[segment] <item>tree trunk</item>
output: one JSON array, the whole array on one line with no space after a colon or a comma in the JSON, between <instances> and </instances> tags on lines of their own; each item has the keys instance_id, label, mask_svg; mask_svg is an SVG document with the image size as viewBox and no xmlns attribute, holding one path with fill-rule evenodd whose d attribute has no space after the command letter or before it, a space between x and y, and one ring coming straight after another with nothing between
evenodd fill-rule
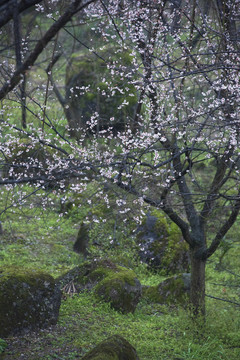
<instances>
[{"instance_id":1,"label":"tree trunk","mask_svg":"<svg viewBox=\"0 0 240 360\"><path fill-rule=\"evenodd\" d=\"M190 249L191 263L191 283L190 300L194 316L198 316L200 315L204 317L205 315L205 272L206 260L202 260L201 256L199 256L200 251L198 251L199 249L194 248L196 249Z\"/></svg>"}]
</instances>

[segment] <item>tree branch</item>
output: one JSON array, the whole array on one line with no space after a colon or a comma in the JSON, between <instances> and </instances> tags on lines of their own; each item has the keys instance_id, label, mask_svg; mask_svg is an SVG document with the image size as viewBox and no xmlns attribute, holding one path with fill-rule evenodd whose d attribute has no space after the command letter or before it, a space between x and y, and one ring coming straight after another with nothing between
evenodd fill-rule
<instances>
[{"instance_id":1,"label":"tree branch","mask_svg":"<svg viewBox=\"0 0 240 360\"><path fill-rule=\"evenodd\" d=\"M3 2L5 3L4 5L2 1L0 4L0 10L1 14L0 19L0 28L4 26L6 24L13 18L14 14L14 10L13 1L9 0ZM18 5L18 12L19 14L26 10L34 5L42 2L42 0L22 0Z\"/></svg>"},{"instance_id":2,"label":"tree branch","mask_svg":"<svg viewBox=\"0 0 240 360\"><path fill-rule=\"evenodd\" d=\"M65 98L63 97L55 83L52 76L52 69L55 64L59 59L61 57L61 53L57 53L49 64L46 70L47 75L52 86L53 86L53 90L61 106L63 107L64 111L66 110L65 107L66 103L67 103Z\"/></svg>"},{"instance_id":3,"label":"tree branch","mask_svg":"<svg viewBox=\"0 0 240 360\"><path fill-rule=\"evenodd\" d=\"M228 167L228 161L231 156L232 152L232 150L230 150L228 156L223 156L218 165L217 168L214 178L212 182L211 187L204 203L204 205L200 215L202 225L203 224L204 224L210 213L217 197L217 194L224 184L229 178L229 176L225 177L226 171ZM226 152L228 152L228 149L226 149Z\"/></svg>"},{"instance_id":4,"label":"tree branch","mask_svg":"<svg viewBox=\"0 0 240 360\"><path fill-rule=\"evenodd\" d=\"M235 302L227 299L220 298L205 294L205 296L213 299L222 301L230 303L235 305L240 306L240 303Z\"/></svg>"},{"instance_id":5,"label":"tree branch","mask_svg":"<svg viewBox=\"0 0 240 360\"><path fill-rule=\"evenodd\" d=\"M206 258L208 258L215 252L219 245L221 241L225 235L232 226L236 220L240 210L240 189L238 193L238 198L235 203L232 211L229 217L220 229L216 235L209 248L205 251L204 256Z\"/></svg>"},{"instance_id":6,"label":"tree branch","mask_svg":"<svg viewBox=\"0 0 240 360\"><path fill-rule=\"evenodd\" d=\"M68 8L65 12L49 29L45 34L37 43L34 49L31 53L18 69L14 73L12 77L6 82L0 90L0 100L4 98L10 91L14 89L17 84L21 81L23 74L32 67L36 60L43 50L47 45L54 37L65 25L72 17L74 15L79 11L83 9L90 4L97 0L90 0L86 2L81 6L82 0L75 0Z\"/></svg>"},{"instance_id":7,"label":"tree branch","mask_svg":"<svg viewBox=\"0 0 240 360\"><path fill-rule=\"evenodd\" d=\"M182 233L184 238L189 244L189 245L193 245L189 230L189 226L171 207L166 204L166 201L162 195L161 200L162 201L158 202L145 196L141 198L143 198L144 202L154 207L159 208L179 227ZM126 185L119 181L118 183L117 181L117 186L123 189L129 193L134 195L138 197L141 197L140 193L134 188L130 185ZM116 183L114 179L113 178L112 182Z\"/></svg>"},{"instance_id":8,"label":"tree branch","mask_svg":"<svg viewBox=\"0 0 240 360\"><path fill-rule=\"evenodd\" d=\"M56 150L66 155L69 155L67 151L57 146L46 141L42 140L38 138L39 139L37 139L40 144L47 146ZM32 139L33 138L33 134L28 132L25 130L19 128L15 126L10 125L12 128L18 131ZM8 123L3 120L0 119L0 123L7 124L5 125L9 125Z\"/></svg>"}]
</instances>

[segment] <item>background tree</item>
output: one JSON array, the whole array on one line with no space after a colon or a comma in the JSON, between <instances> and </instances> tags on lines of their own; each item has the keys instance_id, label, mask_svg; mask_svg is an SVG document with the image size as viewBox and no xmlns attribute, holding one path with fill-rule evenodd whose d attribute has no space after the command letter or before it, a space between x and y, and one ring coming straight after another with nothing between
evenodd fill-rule
<instances>
[{"instance_id":1,"label":"background tree","mask_svg":"<svg viewBox=\"0 0 240 360\"><path fill-rule=\"evenodd\" d=\"M239 174L239 1L211 1L211 7L200 1L129 1L121 2L121 7L116 1L105 1L73 2L37 43L28 56L0 89L0 99L5 97L21 82L21 77L34 63L45 47L78 10L85 8L84 21L102 37L103 48L114 42L120 57L113 62L109 59L104 59L111 70L111 79L101 78L110 91L100 94L107 99L117 91L128 92L119 88L116 78L125 79L138 91L138 101L135 113L128 128L114 135L110 126L94 135L94 129L99 120L99 113L95 110L88 124L92 134L91 141L85 141L87 131L83 129L77 141L63 135L45 115L40 119L55 134L40 136L27 131L21 133L33 140L56 150L53 158L49 157L43 171L41 162L36 158L20 164L11 163L11 177L2 178L0 184L37 183L40 187L69 178L79 178L78 183L74 182L70 188L78 190L85 185L82 179L92 171L96 178L134 195L138 201L160 209L179 227L185 240L188 244L191 258L191 301L195 313L205 314L205 268L207 259L215 252L224 237L236 220L240 209ZM130 67L121 63L121 53L126 50L130 51L132 59ZM11 141L10 136L1 147L6 161L9 157ZM97 52L90 40L88 47L91 52ZM83 85L82 94L86 94L90 89ZM127 101L123 101L120 108L127 106ZM20 165L23 171L14 174ZM36 170L29 174L29 167ZM11 119L8 124L15 125Z\"/></svg>"}]
</instances>

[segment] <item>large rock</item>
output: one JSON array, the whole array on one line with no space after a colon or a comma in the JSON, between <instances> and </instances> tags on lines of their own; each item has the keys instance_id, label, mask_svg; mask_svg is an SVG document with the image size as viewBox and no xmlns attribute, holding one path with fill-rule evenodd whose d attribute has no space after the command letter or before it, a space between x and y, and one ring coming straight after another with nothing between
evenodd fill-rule
<instances>
[{"instance_id":1,"label":"large rock","mask_svg":"<svg viewBox=\"0 0 240 360\"><path fill-rule=\"evenodd\" d=\"M172 304L184 304L189 297L190 291L190 273L182 273L184 274L174 276L167 279L162 282L156 286L147 286L143 287L143 297L149 301L158 303L171 305Z\"/></svg>"},{"instance_id":2,"label":"large rock","mask_svg":"<svg viewBox=\"0 0 240 360\"><path fill-rule=\"evenodd\" d=\"M133 272L133 271L122 267L118 267L113 271L108 273L101 282L98 283L95 290L95 293L106 301L110 303L113 308L124 313L134 312L135 309L141 297L142 292L140 283Z\"/></svg>"},{"instance_id":3,"label":"large rock","mask_svg":"<svg viewBox=\"0 0 240 360\"><path fill-rule=\"evenodd\" d=\"M135 274L132 270L126 268L115 264L107 260L99 260L92 263L87 262L80 266L73 269L69 272L58 279L61 284L61 287L69 293L74 289L77 292L88 289L89 290L93 289L96 296L111 304L113 308L123 313L135 312L134 311L141 297L142 290L141 289L141 285Z\"/></svg>"},{"instance_id":4,"label":"large rock","mask_svg":"<svg viewBox=\"0 0 240 360\"><path fill-rule=\"evenodd\" d=\"M124 130L127 124L129 124L134 115L137 102L137 94L133 85L124 78L123 74L127 72L130 77L132 59L128 51L123 51L119 52L120 49L109 47L106 50L98 50L99 58L93 53L81 51L83 52L73 54L68 65L66 73L66 102L65 111L69 125L71 129L70 134L78 138L81 134L83 129L87 129L89 133L101 131L112 127L114 132ZM99 116L96 120L96 124L91 123L91 119L97 112ZM113 75L109 67L116 67L116 71ZM122 106L123 102L127 104ZM123 66L122 71L119 70Z\"/></svg>"},{"instance_id":5,"label":"large rock","mask_svg":"<svg viewBox=\"0 0 240 360\"><path fill-rule=\"evenodd\" d=\"M189 271L190 265L190 261L188 251L188 245L183 239L180 231L176 225L165 217L160 211L156 210L149 214L148 214L142 225L137 228L137 243L139 247L139 256L142 262L148 264L149 268L155 270L160 270L163 275L170 275Z\"/></svg>"},{"instance_id":6,"label":"large rock","mask_svg":"<svg viewBox=\"0 0 240 360\"><path fill-rule=\"evenodd\" d=\"M49 326L57 322L61 300L61 292L52 276L42 272L26 269L11 267L7 268L0 268L0 337L5 337Z\"/></svg>"},{"instance_id":7,"label":"large rock","mask_svg":"<svg viewBox=\"0 0 240 360\"><path fill-rule=\"evenodd\" d=\"M99 344L92 350L83 357L82 360L139 360L135 348L126 340L122 337L118 335L114 335Z\"/></svg>"}]
</instances>

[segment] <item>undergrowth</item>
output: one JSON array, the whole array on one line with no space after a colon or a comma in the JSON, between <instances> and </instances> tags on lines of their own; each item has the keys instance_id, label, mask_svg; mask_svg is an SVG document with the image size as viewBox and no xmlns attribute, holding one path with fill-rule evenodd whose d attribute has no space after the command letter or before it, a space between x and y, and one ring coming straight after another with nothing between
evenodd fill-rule
<instances>
[{"instance_id":1,"label":"undergrowth","mask_svg":"<svg viewBox=\"0 0 240 360\"><path fill-rule=\"evenodd\" d=\"M238 360L240 356L240 308L233 303L239 303L240 290L239 283L239 250L237 240L222 259L218 252L207 265L207 281L206 286L207 294L222 300L206 297L207 315L205 324L193 322L187 310L182 308L170 307L141 300L134 314L123 315L112 309L108 304L99 302L90 291L69 297L62 301L59 319L57 326L46 330L42 330L35 334L29 334L18 338L0 340L0 352L5 350L5 360L16 360L20 358L31 360L49 360L56 359L75 360L79 358L101 341L114 334L119 334L126 338L136 349L141 360ZM37 201L32 209L26 206L21 208L10 208L8 212L2 214L3 233L0 237L0 265L6 265L13 264L17 266L32 267L44 270L56 277L84 260L71 249L76 238L79 226L86 213L86 209L76 209L63 216L60 211L59 198L51 194L49 198L49 202L43 210ZM164 279L160 274L151 272L138 259L133 240L126 232L123 236L114 229L117 242L111 242L111 227L95 226L92 232L93 240L91 257L104 257L126 266L133 268L142 285L152 286L157 284ZM94 242L99 238L99 244L94 247ZM221 258L221 269L219 269L219 258ZM236 233L232 232L231 236L237 237Z\"/></svg>"}]
</instances>

